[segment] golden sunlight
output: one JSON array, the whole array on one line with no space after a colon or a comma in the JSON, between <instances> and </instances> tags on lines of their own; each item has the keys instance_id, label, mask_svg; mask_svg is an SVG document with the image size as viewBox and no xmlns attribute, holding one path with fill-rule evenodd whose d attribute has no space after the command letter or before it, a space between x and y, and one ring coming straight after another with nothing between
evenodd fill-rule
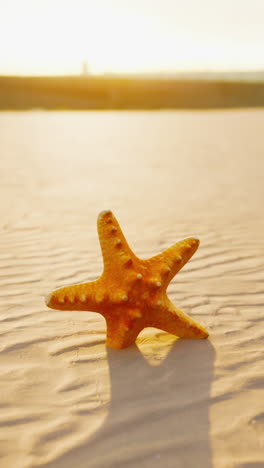
<instances>
[{"instance_id":1,"label":"golden sunlight","mask_svg":"<svg viewBox=\"0 0 264 468\"><path fill-rule=\"evenodd\" d=\"M110 2L106 0L91 1L87 0L66 1L58 0L10 0L6 2L0 0L1 5L0 32L1 43L7 45L1 50L0 65L0 74L79 74L81 70L81 62L87 61L91 73L118 72L176 71L180 69L247 68L262 67L262 63L260 23L257 12L253 7L255 0L251 2L252 8L235 10L236 0L231 8L225 0L215 5L218 15L213 11L208 0L197 3L191 0L192 8L184 7L180 1L171 2L167 0L157 2L150 8L148 0L134 0L133 5L126 1L114 0ZM252 20L247 23L246 34L245 26L248 15ZM229 17L225 14L228 7ZM197 14L200 18L198 25Z\"/></svg>"}]
</instances>

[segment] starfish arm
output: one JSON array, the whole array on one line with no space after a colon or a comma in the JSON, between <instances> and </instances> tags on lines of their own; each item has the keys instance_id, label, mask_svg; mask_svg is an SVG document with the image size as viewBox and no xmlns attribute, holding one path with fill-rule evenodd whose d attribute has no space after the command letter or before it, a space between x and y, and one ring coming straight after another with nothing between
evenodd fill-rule
<instances>
[{"instance_id":1,"label":"starfish arm","mask_svg":"<svg viewBox=\"0 0 264 468\"><path fill-rule=\"evenodd\" d=\"M109 316L105 315L107 327L107 337L106 344L112 348L117 349L122 349L127 347L134 343L138 335L144 327L141 319L136 317L138 314L136 310L132 310L124 315Z\"/></svg>"},{"instance_id":2,"label":"starfish arm","mask_svg":"<svg viewBox=\"0 0 264 468\"><path fill-rule=\"evenodd\" d=\"M152 326L182 338L201 339L206 339L209 335L205 328L183 312L175 307L173 303L168 299L166 300L165 307L160 308L154 315L153 318Z\"/></svg>"},{"instance_id":3,"label":"starfish arm","mask_svg":"<svg viewBox=\"0 0 264 468\"><path fill-rule=\"evenodd\" d=\"M52 293L47 296L46 301L47 306L54 309L63 310L89 310L99 312L100 305L99 305L103 298L100 297L101 288L100 287L100 279L92 282L83 283L61 288L53 291Z\"/></svg>"},{"instance_id":4,"label":"starfish arm","mask_svg":"<svg viewBox=\"0 0 264 468\"><path fill-rule=\"evenodd\" d=\"M169 283L176 274L188 261L193 255L197 249L199 245L199 240L191 237L178 242L161 253L145 261L149 265L153 272L160 276L166 286Z\"/></svg>"},{"instance_id":5,"label":"starfish arm","mask_svg":"<svg viewBox=\"0 0 264 468\"><path fill-rule=\"evenodd\" d=\"M99 214L97 224L98 232L104 263L104 273L110 272L111 274L116 273L116 275L120 277L120 272L124 272L124 267L131 266L136 257L130 248L120 227L115 217L111 211L104 211Z\"/></svg>"}]
</instances>

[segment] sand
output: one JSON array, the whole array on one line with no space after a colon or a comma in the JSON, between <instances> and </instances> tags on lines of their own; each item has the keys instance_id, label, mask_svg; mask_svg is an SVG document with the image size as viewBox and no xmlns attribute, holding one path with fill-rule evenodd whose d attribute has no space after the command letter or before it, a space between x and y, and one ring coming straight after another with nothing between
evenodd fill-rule
<instances>
[{"instance_id":1,"label":"sand","mask_svg":"<svg viewBox=\"0 0 264 468\"><path fill-rule=\"evenodd\" d=\"M0 114L0 225L1 229L0 290L0 376L1 380L0 447L0 468L48 467L53 468L163 467L182 468L257 468L264 467L264 377L263 354L264 260L263 181L264 157L263 110L195 112L52 113L38 112ZM115 213L135 254L145 259L184 237L195 235L202 242L197 253L171 283L168 294L176 305L208 328L211 339L200 341L180 340L159 330L147 329L140 335L135 346L119 351L105 348L105 320L97 314L88 312L63 312L47 309L43 296L53 288L97 278L103 269L96 227L98 211L109 208Z\"/></svg>"}]
</instances>

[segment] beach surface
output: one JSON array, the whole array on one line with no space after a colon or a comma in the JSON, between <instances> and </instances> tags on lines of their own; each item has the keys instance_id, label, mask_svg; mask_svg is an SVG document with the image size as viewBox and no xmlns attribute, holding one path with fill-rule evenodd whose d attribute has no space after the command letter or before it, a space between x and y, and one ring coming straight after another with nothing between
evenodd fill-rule
<instances>
[{"instance_id":1,"label":"beach surface","mask_svg":"<svg viewBox=\"0 0 264 468\"><path fill-rule=\"evenodd\" d=\"M0 382L0 468L135 468L260 468L264 466L264 227L263 212L264 190L264 135L263 130L264 110L247 110L226 111L118 112L5 112L0 114ZM105 321L100 315L90 312L64 312L47 309L44 296L55 288L96 279L102 273L102 259L96 229L97 214L103 209L111 209L117 218L131 247L139 257L148 258L185 237L194 236L200 239L200 249L170 284L168 294L175 305L206 327L210 334L209 340L182 340L156 329L144 329L134 345L120 352L105 347Z\"/></svg>"}]
</instances>

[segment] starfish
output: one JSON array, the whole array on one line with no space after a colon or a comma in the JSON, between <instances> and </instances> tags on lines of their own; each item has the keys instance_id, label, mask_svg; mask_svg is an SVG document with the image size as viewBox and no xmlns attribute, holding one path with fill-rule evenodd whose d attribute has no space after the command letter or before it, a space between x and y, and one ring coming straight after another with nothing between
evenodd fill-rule
<instances>
[{"instance_id":1,"label":"starfish","mask_svg":"<svg viewBox=\"0 0 264 468\"><path fill-rule=\"evenodd\" d=\"M183 338L203 339L208 337L207 330L173 305L166 293L168 285L178 271L183 267L196 251L199 245L199 240L192 237L178 242L161 253L146 260L138 258L131 250L114 215L109 210L99 213L97 226L104 264L103 274L95 281L83 283L57 289L47 296L46 301L47 306L54 309L67 310L93 311L99 313L105 318L107 326L107 345L116 349L125 348L134 343L139 333L146 327L154 327Z\"/></svg>"}]
</instances>

